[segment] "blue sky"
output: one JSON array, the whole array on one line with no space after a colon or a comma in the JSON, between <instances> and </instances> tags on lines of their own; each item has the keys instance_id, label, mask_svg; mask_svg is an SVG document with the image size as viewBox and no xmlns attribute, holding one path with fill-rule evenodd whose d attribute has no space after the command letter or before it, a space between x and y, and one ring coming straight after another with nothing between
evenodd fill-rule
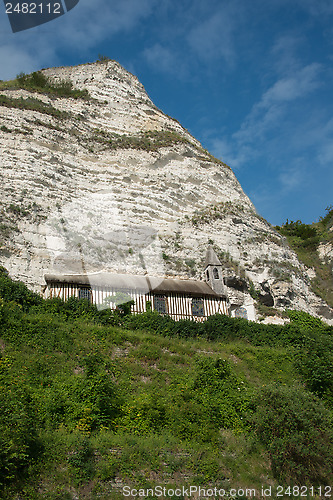
<instances>
[{"instance_id":1,"label":"blue sky","mask_svg":"<svg viewBox=\"0 0 333 500\"><path fill-rule=\"evenodd\" d=\"M273 224L283 224L287 219L310 223L317 220L333 202L333 0L80 0L79 4L65 16L33 29L13 34L3 5L0 5L0 79L10 79L22 71L27 73L44 67L79 64L96 60L100 53L118 61L141 80L153 102L166 113L176 118L212 153L230 165L260 214Z\"/></svg>"}]
</instances>

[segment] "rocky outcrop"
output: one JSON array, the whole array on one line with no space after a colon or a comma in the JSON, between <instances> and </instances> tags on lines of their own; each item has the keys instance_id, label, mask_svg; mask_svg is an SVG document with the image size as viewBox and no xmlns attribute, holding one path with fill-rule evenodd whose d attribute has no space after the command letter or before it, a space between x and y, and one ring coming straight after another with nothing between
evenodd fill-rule
<instances>
[{"instance_id":1,"label":"rocky outcrop","mask_svg":"<svg viewBox=\"0 0 333 500\"><path fill-rule=\"evenodd\" d=\"M225 284L237 303L244 304L254 297L268 306L302 309L313 314L325 314L329 322L333 317L327 305L310 291L310 277L284 239L258 214L229 167L213 157L175 120L167 116L152 103L139 81L116 62L111 61L72 67L47 69L42 72L53 81L71 80L75 88L89 91L85 99L58 96L15 88L2 90L0 135L2 147L0 179L3 187L0 228L2 242L0 260L14 278L20 278L37 291L44 285L44 274L93 272L103 270L184 277L202 278L204 258L208 243L213 246L225 269Z\"/></svg>"},{"instance_id":2,"label":"rocky outcrop","mask_svg":"<svg viewBox=\"0 0 333 500\"><path fill-rule=\"evenodd\" d=\"M321 260L326 261L326 260L333 263L333 247L332 243L328 242L326 243L321 243L319 246L318 250L319 256Z\"/></svg>"}]
</instances>

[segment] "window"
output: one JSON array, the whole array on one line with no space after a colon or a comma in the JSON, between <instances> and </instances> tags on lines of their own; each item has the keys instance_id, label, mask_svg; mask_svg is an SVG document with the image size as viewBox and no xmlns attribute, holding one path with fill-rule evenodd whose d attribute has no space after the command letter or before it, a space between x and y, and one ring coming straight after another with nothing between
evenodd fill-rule
<instances>
[{"instance_id":1,"label":"window","mask_svg":"<svg viewBox=\"0 0 333 500\"><path fill-rule=\"evenodd\" d=\"M203 299L201 298L193 298L192 301L192 315L201 317L204 316L204 308Z\"/></svg>"},{"instance_id":2,"label":"window","mask_svg":"<svg viewBox=\"0 0 333 500\"><path fill-rule=\"evenodd\" d=\"M154 298L154 310L158 312L158 313L165 314L167 313L166 301L166 297L163 295L155 295Z\"/></svg>"},{"instance_id":3,"label":"window","mask_svg":"<svg viewBox=\"0 0 333 500\"><path fill-rule=\"evenodd\" d=\"M219 278L219 273L217 268L215 267L213 270L213 278L218 280Z\"/></svg>"},{"instance_id":4,"label":"window","mask_svg":"<svg viewBox=\"0 0 333 500\"><path fill-rule=\"evenodd\" d=\"M84 299L88 300L90 302L92 298L91 289L89 288L79 288L78 296L79 300Z\"/></svg>"},{"instance_id":5,"label":"window","mask_svg":"<svg viewBox=\"0 0 333 500\"><path fill-rule=\"evenodd\" d=\"M242 318L247 319L247 312L246 308L242 307L240 307L235 310L235 317L238 318Z\"/></svg>"},{"instance_id":6,"label":"window","mask_svg":"<svg viewBox=\"0 0 333 500\"><path fill-rule=\"evenodd\" d=\"M206 275L208 282L210 279L209 272L207 269L206 274Z\"/></svg>"}]
</instances>

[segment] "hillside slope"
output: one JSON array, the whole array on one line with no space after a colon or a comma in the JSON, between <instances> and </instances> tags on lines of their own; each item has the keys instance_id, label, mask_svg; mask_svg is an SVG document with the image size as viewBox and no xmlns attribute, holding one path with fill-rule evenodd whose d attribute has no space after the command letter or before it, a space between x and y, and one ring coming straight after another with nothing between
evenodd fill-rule
<instances>
[{"instance_id":1,"label":"hillside slope","mask_svg":"<svg viewBox=\"0 0 333 500\"><path fill-rule=\"evenodd\" d=\"M311 498L321 499L320 489L333 480L333 442L331 425L333 396L332 328L303 313L292 313L292 324L284 326L262 325L218 315L201 324L186 321L176 322L154 313L126 317L109 311L99 311L84 301L72 300L66 303L56 300L45 301L28 291L22 283L13 283L2 268L0 275L0 393L2 404L0 410L0 494L3 499L113 500L124 497L124 487L143 491L160 486L168 490L190 486L229 491L234 487L237 500L254 498L246 489L256 489L255 498L265 498L260 489L272 487L273 497L278 485L304 485Z\"/></svg>"},{"instance_id":2,"label":"hillside slope","mask_svg":"<svg viewBox=\"0 0 333 500\"><path fill-rule=\"evenodd\" d=\"M258 214L229 167L213 157L177 122L156 108L137 79L113 60L74 67L48 69L30 76L20 76L16 81L0 83L1 136L2 148L0 177L3 188L0 217L1 249L0 262L7 267L13 277L21 279L37 292L44 284L44 274L77 273L105 270L120 272L200 278L207 245L212 244L224 265L230 300L239 305L252 299L249 292L267 306L283 309L294 308L321 315L329 322L333 322L333 312L324 301L312 292L309 274L285 239Z\"/></svg>"},{"instance_id":3,"label":"hillside slope","mask_svg":"<svg viewBox=\"0 0 333 500\"><path fill-rule=\"evenodd\" d=\"M333 308L333 206L327 207L325 216L321 217L319 221L310 225L304 224L300 221L289 221L281 227L275 227L282 235L286 236L289 244L296 252L300 261L306 265L311 279L311 284L313 291L323 298Z\"/></svg>"}]
</instances>

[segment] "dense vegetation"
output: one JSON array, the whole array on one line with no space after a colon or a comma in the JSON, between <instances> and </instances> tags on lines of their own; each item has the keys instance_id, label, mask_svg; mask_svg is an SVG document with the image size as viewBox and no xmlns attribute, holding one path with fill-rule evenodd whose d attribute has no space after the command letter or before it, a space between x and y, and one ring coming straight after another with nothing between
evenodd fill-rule
<instances>
[{"instance_id":1,"label":"dense vegetation","mask_svg":"<svg viewBox=\"0 0 333 500\"><path fill-rule=\"evenodd\" d=\"M320 244L330 243L333 244L333 206L327 207L325 216L320 218L319 221L310 225L302 223L300 220L294 221L287 221L284 225L275 227L282 235L286 236L288 243L296 252L300 261L310 268L314 268L317 277L312 280L312 287L314 292L321 297L333 308L333 287L332 262L325 260L319 258L318 249Z\"/></svg>"},{"instance_id":2,"label":"dense vegetation","mask_svg":"<svg viewBox=\"0 0 333 500\"><path fill-rule=\"evenodd\" d=\"M45 103L38 99L34 98L16 98L8 97L4 95L0 95L0 106L11 108L15 108L23 110L27 110L36 111L40 113L49 115L55 118L62 119L66 118L69 114L67 112L58 110L54 106Z\"/></svg>"},{"instance_id":3,"label":"dense vegetation","mask_svg":"<svg viewBox=\"0 0 333 500\"><path fill-rule=\"evenodd\" d=\"M332 417L333 391L332 328L304 313L290 312L291 323L286 326L267 326L221 316L214 316L201 325L186 320L178 322L152 312L132 317L124 306L114 313L109 310L99 311L87 302L71 299L65 303L56 299L44 301L21 283L12 281L3 268L0 273L0 390L2 402L0 412L0 485L3 499L66 499L123 498L122 487L128 484L142 489L156 486L197 485L224 488L261 488L262 484L303 484L328 485L333 477Z\"/></svg>"},{"instance_id":4,"label":"dense vegetation","mask_svg":"<svg viewBox=\"0 0 333 500\"><path fill-rule=\"evenodd\" d=\"M40 70L27 75L22 73L13 80L6 82L0 82L0 90L9 90L22 89L41 94L46 94L52 97L63 97L77 99L90 99L88 91L75 89L72 82L61 80L56 82L44 75ZM58 119L64 119L68 117L69 113L59 110L50 104L42 101L34 97L20 98L9 97L8 95L0 94L0 106L25 110L37 111L37 112L51 116ZM2 131L7 132L12 132L6 127L2 127Z\"/></svg>"},{"instance_id":5,"label":"dense vegetation","mask_svg":"<svg viewBox=\"0 0 333 500\"><path fill-rule=\"evenodd\" d=\"M0 85L0 89L24 89L30 91L47 94L56 97L62 97L78 99L89 99L90 97L87 90L80 90L73 88L73 83L70 81L61 80L57 83L45 75L40 71L29 74L20 73L15 79L8 82L2 82Z\"/></svg>"}]
</instances>

